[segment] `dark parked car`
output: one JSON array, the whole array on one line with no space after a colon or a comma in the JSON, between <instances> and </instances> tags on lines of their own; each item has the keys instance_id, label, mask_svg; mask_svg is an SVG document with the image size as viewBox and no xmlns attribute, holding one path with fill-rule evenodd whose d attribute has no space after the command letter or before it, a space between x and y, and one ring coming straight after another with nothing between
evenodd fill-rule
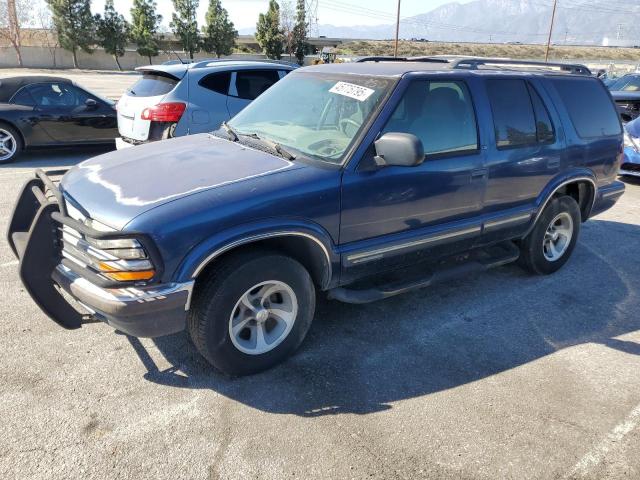
<instances>
[{"instance_id":1,"label":"dark parked car","mask_svg":"<svg viewBox=\"0 0 640 480\"><path fill-rule=\"evenodd\" d=\"M199 352L218 369L231 374L255 373L282 361L301 344L313 320L317 291L325 291L333 299L355 303L375 301L459 275L466 275L519 260L531 273L551 274L567 263L577 242L582 222L612 206L624 192L624 184L616 180L623 150L623 132L609 92L599 80L585 75L500 69L454 69L444 63L381 61L307 67L292 72L249 105L217 133L187 136L102 155L72 168L57 185L42 171L24 186L9 228L9 241L20 262L20 274L26 288L45 313L65 328L78 328L91 316L133 336L162 336L187 328ZM80 302L78 311L61 295L58 286Z\"/></svg>"},{"instance_id":2,"label":"dark parked car","mask_svg":"<svg viewBox=\"0 0 640 480\"><path fill-rule=\"evenodd\" d=\"M89 92L68 79L45 76L24 76L0 79L0 163L13 162L23 149L64 146L114 144L117 133L116 103Z\"/></svg>"}]
</instances>

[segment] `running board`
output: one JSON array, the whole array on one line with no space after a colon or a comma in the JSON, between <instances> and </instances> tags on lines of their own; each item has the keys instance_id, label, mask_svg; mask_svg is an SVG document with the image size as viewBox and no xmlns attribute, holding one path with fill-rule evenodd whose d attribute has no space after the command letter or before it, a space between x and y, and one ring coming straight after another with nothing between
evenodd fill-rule
<instances>
[{"instance_id":1,"label":"running board","mask_svg":"<svg viewBox=\"0 0 640 480\"><path fill-rule=\"evenodd\" d=\"M423 288L455 278L471 275L514 262L519 259L519 249L513 242L505 242L488 247L477 249L463 254L444 259L440 262L427 265L418 265L402 270L395 271L377 280L375 284L366 286L362 288L346 288L340 287L329 290L328 298L333 299L347 303L360 304L368 303L384 299L414 290Z\"/></svg>"}]
</instances>

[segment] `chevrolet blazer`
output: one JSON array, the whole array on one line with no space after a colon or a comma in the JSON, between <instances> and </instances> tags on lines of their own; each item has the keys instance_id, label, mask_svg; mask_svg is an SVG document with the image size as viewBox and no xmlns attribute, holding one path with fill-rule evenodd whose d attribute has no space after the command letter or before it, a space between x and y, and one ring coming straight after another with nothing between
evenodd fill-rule
<instances>
[{"instance_id":1,"label":"chevrolet blazer","mask_svg":"<svg viewBox=\"0 0 640 480\"><path fill-rule=\"evenodd\" d=\"M367 61L302 68L287 75L216 132L172 139L102 155L83 162L67 171L38 172L23 187L9 226L8 240L20 263L20 277L33 299L50 318L69 330L99 320L131 336L161 336L187 329L197 349L217 369L236 376L268 369L296 351L311 325L318 291L343 302L360 303L375 301L459 275L466 275L516 261L535 274L551 274L567 263L577 242L581 223L612 206L625 191L616 177L623 153L623 132L611 95L596 78L543 69L485 68L462 69L430 61Z\"/></svg>"}]
</instances>

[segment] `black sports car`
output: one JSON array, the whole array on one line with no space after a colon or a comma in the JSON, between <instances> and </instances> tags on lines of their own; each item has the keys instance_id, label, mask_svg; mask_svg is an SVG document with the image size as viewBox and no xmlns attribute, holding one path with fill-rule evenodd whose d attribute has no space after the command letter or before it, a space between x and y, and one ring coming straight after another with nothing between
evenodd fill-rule
<instances>
[{"instance_id":1,"label":"black sports car","mask_svg":"<svg viewBox=\"0 0 640 480\"><path fill-rule=\"evenodd\" d=\"M79 145L113 144L118 135L115 102L100 97L81 88L69 79L45 76L26 76L0 79L0 163L12 162L22 150L28 148Z\"/></svg>"}]
</instances>

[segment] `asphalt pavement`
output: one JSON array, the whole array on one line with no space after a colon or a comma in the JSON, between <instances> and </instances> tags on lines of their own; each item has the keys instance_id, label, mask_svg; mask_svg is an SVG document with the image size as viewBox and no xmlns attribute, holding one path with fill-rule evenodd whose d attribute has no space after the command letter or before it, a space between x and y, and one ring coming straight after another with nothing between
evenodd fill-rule
<instances>
[{"instance_id":1,"label":"asphalt pavement","mask_svg":"<svg viewBox=\"0 0 640 480\"><path fill-rule=\"evenodd\" d=\"M640 182L627 182L627 191L615 208L585 223L573 259L558 273L548 277L529 276L515 265L369 305L355 306L321 299L311 332L296 357L265 373L233 380L210 370L183 333L153 340L129 338L102 324L91 324L77 331L64 331L45 316L31 300L19 281L16 263L5 241L0 241L0 479L204 479L363 478L540 479L640 479ZM100 151L28 154L15 164L0 167L0 228L4 233L18 189L36 167L71 165Z\"/></svg>"}]
</instances>

